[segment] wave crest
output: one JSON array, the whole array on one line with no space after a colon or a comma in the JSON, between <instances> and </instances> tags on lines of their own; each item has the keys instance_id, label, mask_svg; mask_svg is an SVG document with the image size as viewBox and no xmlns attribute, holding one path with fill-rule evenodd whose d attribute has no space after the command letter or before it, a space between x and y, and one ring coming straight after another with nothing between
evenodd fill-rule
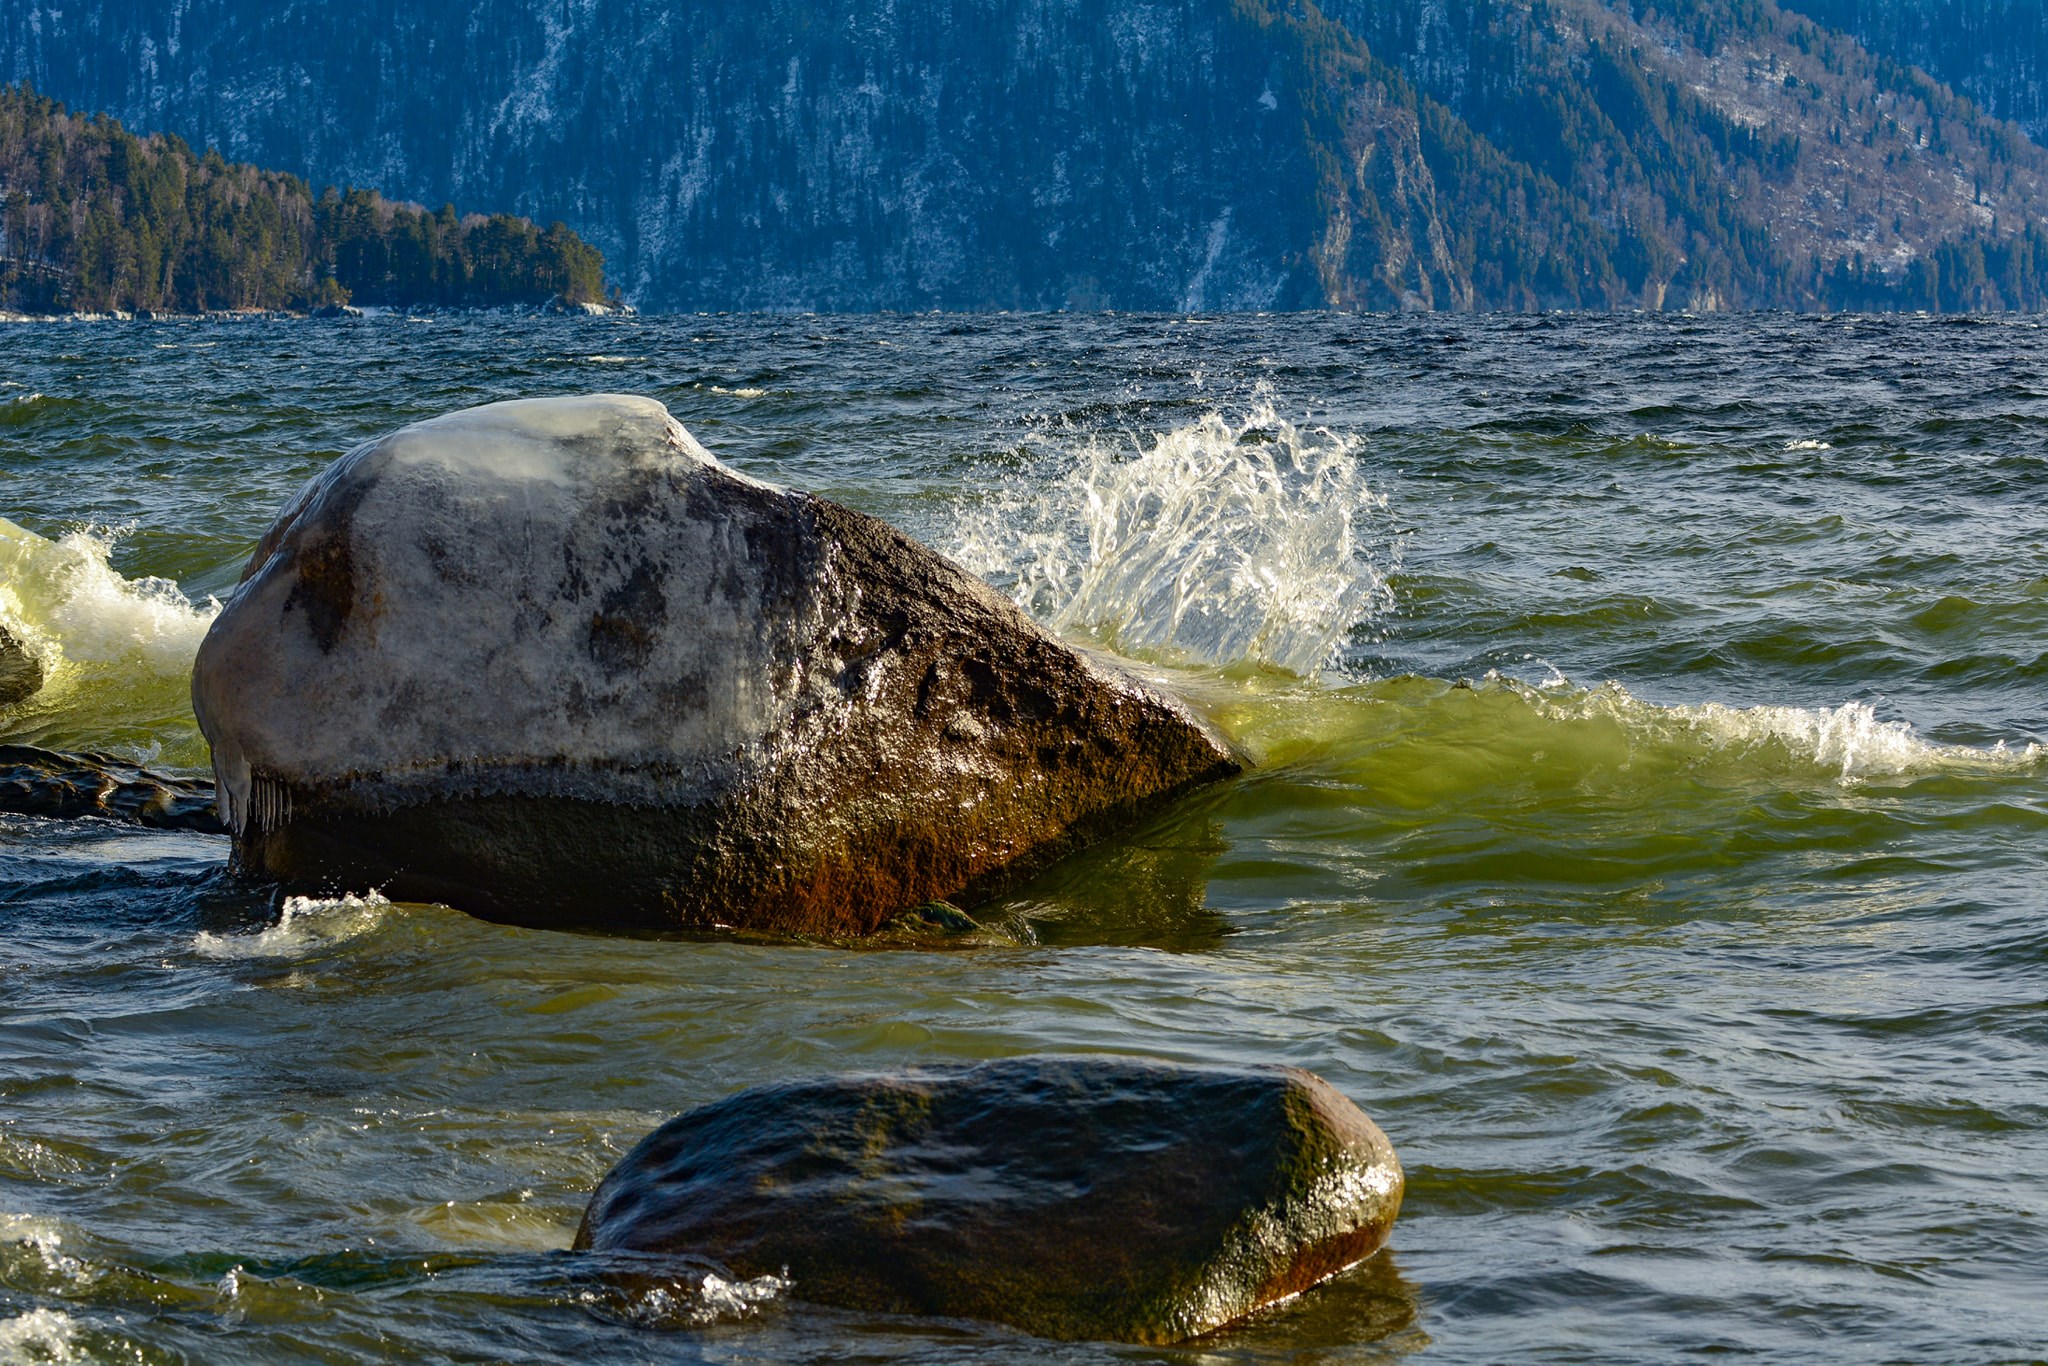
<instances>
[{"instance_id":1,"label":"wave crest","mask_svg":"<svg viewBox=\"0 0 2048 1366\"><path fill-rule=\"evenodd\" d=\"M199 644L221 606L215 600L196 606L171 580L153 577L128 580L112 567L109 557L121 534L116 528L82 527L51 541L0 517L0 618L39 660L54 684L70 673L114 667L173 678L186 677Z\"/></svg>"},{"instance_id":2,"label":"wave crest","mask_svg":"<svg viewBox=\"0 0 2048 1366\"><path fill-rule=\"evenodd\" d=\"M1125 654L1176 664L1265 664L1307 675L1328 664L1353 627L1391 603L1387 583L1360 528L1385 505L1366 485L1356 438L1286 422L1265 404L1234 421L1215 411L1188 425L1153 435L1136 449L1095 435L1052 455L1049 465L985 494L957 519L948 551L957 561L1005 589L1020 606L1056 631L1088 634Z\"/></svg>"}]
</instances>

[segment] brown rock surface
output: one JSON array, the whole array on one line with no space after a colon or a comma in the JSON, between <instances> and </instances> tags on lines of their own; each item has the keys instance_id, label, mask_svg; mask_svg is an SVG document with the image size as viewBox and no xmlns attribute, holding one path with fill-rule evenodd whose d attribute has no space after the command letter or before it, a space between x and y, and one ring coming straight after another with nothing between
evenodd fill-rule
<instances>
[{"instance_id":1,"label":"brown rock surface","mask_svg":"<svg viewBox=\"0 0 2048 1366\"><path fill-rule=\"evenodd\" d=\"M56 752L28 745L0 745L0 811L56 818L104 817L154 828L222 833L214 808L214 792L211 783L159 773L105 754Z\"/></svg>"}]
</instances>

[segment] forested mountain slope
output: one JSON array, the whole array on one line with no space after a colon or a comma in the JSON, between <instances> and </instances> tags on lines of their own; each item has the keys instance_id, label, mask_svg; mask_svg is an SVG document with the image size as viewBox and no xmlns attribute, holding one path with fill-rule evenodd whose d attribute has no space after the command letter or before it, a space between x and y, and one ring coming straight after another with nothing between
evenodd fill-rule
<instances>
[{"instance_id":1,"label":"forested mountain slope","mask_svg":"<svg viewBox=\"0 0 2048 1366\"><path fill-rule=\"evenodd\" d=\"M1658 9L1638 0L1203 0L637 0L481 0L464 8L411 0L343 7L289 0L20 0L0 10L0 76L250 160L435 204L455 197L564 221L601 248L636 302L666 308L2043 307L2048 289L2048 157L2023 134L1900 61L1766 0L1705 0Z\"/></svg>"},{"instance_id":2,"label":"forested mountain slope","mask_svg":"<svg viewBox=\"0 0 2048 1366\"><path fill-rule=\"evenodd\" d=\"M2041 307L2037 238L2022 235L2048 211L2048 159L2016 129L1991 118L1917 71L1874 56L1848 38L1759 0L1706 0L1676 7L1583 0L1479 0L1423 6L1332 0L1333 11L1380 55L1484 138L1556 182L1614 232L1613 266L1647 307L1666 302L1673 290L1689 306L1719 307L1893 302L1910 307Z\"/></svg>"},{"instance_id":3,"label":"forested mountain slope","mask_svg":"<svg viewBox=\"0 0 2048 1366\"><path fill-rule=\"evenodd\" d=\"M54 101L21 88L0 87L0 308L40 312L133 310L172 311L303 308L350 303L462 306L594 302L604 288L602 256L559 223L545 230L512 215L467 215L391 203L374 191L330 189L317 196L297 176L224 161L214 150L200 156L174 136L136 137L111 118L74 116Z\"/></svg>"},{"instance_id":4,"label":"forested mountain slope","mask_svg":"<svg viewBox=\"0 0 2048 1366\"><path fill-rule=\"evenodd\" d=\"M1993 116L2015 122L2036 142L2048 136L2048 7L2040 0L1784 0L1785 7L1852 36L1873 54L1903 65L1920 67Z\"/></svg>"}]
</instances>

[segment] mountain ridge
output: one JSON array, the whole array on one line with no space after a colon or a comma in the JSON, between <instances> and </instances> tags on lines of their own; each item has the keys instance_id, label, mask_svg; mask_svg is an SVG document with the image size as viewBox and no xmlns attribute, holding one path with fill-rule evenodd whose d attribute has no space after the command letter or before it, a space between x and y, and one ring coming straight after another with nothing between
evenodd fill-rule
<instances>
[{"instance_id":1,"label":"mountain ridge","mask_svg":"<svg viewBox=\"0 0 2048 1366\"><path fill-rule=\"evenodd\" d=\"M456 197L565 221L600 248L636 302L671 309L1078 308L2040 308L2048 305L2048 158L2026 135L1915 68L1803 13L1847 0L1705 0L1665 15L1641 0L1001 0L714 0L683 16L654 0L564 0L538 9L490 0L457 14L422 0L378 0L366 14L258 0L30 0L0 16L0 74L260 163L433 202Z\"/></svg>"}]
</instances>

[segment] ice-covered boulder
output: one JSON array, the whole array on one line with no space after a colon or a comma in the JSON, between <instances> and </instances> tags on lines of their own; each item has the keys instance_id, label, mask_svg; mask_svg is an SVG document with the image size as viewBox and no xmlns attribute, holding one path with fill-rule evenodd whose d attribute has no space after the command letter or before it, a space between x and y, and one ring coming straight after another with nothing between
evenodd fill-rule
<instances>
[{"instance_id":1,"label":"ice-covered boulder","mask_svg":"<svg viewBox=\"0 0 2048 1366\"><path fill-rule=\"evenodd\" d=\"M676 1117L641 1142L598 1185L576 1238L578 1248L708 1257L739 1277L787 1276L792 1297L854 1309L998 1320L1044 1337L1164 1344L1206 1332L1305 1288L1369 1256L1385 1242L1400 1206L1404 1177L1388 1139L1356 1106L1315 1075L1290 1067L1197 1067L1127 1059L1036 1057L761 1086Z\"/></svg>"},{"instance_id":2,"label":"ice-covered boulder","mask_svg":"<svg viewBox=\"0 0 2048 1366\"><path fill-rule=\"evenodd\" d=\"M652 399L595 396L499 403L422 422L355 449L303 489L259 544L237 592L201 645L193 674L194 707L213 751L220 806L246 870L292 883L440 901L508 922L558 926L743 927L791 933L864 934L901 909L939 897L964 904L1197 784L1237 772L1233 758L1184 707L1047 635L983 583L880 521L825 500L751 480L719 464Z\"/></svg>"}]
</instances>

